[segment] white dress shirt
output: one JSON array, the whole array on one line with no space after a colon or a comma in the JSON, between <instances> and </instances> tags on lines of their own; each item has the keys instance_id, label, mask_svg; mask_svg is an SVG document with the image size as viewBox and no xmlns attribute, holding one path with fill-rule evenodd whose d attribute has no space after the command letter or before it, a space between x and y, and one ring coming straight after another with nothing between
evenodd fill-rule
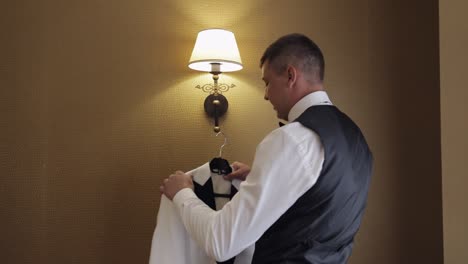
<instances>
[{"instance_id":1,"label":"white dress shirt","mask_svg":"<svg viewBox=\"0 0 468 264\"><path fill-rule=\"evenodd\" d=\"M192 190L187 187L176 194L173 200L185 226L191 237L212 257L220 261L226 260L236 255L250 245L254 244L270 226L274 224L282 214L286 212L302 195L314 185L321 171L324 159L323 147L317 134L311 130L303 126L298 122L293 122L272 131L257 147L254 161L247 179L241 183L238 193L220 211L214 211L199 200ZM313 105L331 105L328 95L322 91L309 94L300 100L290 111L288 118L291 122L299 117L306 109Z\"/></svg>"},{"instance_id":2,"label":"white dress shirt","mask_svg":"<svg viewBox=\"0 0 468 264\"><path fill-rule=\"evenodd\" d=\"M157 224L153 236L150 255L150 264L202 264L215 263L215 260L207 255L205 251L195 243L195 242L188 234L173 203L167 197L162 195L157 218ZM206 163L201 166L187 173L193 176L193 181L203 186L211 177L213 188L213 192L219 194L230 194L232 185L239 190L240 181L235 181L231 182L226 180L221 176L216 174L211 173L209 163ZM240 253L235 260L234 264L244 264L251 263L253 255L254 247L252 246ZM216 208L221 209L229 200L229 198L221 197L214 197Z\"/></svg>"}]
</instances>

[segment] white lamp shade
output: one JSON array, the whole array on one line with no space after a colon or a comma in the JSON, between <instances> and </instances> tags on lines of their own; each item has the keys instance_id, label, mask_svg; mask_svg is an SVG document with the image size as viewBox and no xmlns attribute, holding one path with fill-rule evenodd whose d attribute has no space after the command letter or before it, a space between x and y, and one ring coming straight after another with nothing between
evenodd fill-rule
<instances>
[{"instance_id":1,"label":"white lamp shade","mask_svg":"<svg viewBox=\"0 0 468 264\"><path fill-rule=\"evenodd\" d=\"M199 32L198 34L188 67L194 70L210 72L212 71L212 63L220 63L220 72L229 72L241 70L243 68L242 63L237 45L234 34L229 31L221 29L209 29Z\"/></svg>"}]
</instances>

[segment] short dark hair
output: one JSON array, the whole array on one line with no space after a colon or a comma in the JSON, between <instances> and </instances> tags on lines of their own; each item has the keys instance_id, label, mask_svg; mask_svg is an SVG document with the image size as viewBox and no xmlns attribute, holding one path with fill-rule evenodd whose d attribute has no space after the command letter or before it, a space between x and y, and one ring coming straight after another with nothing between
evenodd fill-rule
<instances>
[{"instance_id":1,"label":"short dark hair","mask_svg":"<svg viewBox=\"0 0 468 264\"><path fill-rule=\"evenodd\" d=\"M313 74L318 74L320 81L323 81L324 77L325 64L323 55L318 45L306 36L298 33L294 33L283 36L271 44L265 51L260 61L260 68L264 65L266 61L278 72L284 71L288 63L291 64L302 69L304 71Z\"/></svg>"}]
</instances>

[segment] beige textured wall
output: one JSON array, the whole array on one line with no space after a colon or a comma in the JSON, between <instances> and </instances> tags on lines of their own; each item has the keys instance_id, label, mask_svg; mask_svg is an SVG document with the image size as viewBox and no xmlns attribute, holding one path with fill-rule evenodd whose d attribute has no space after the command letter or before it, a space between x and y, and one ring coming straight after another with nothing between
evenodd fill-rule
<instances>
[{"instance_id":1,"label":"beige textured wall","mask_svg":"<svg viewBox=\"0 0 468 264\"><path fill-rule=\"evenodd\" d=\"M442 249L437 28L437 1L412 1L337 1L220 0L86 1L50 1L19 1L3 4L1 20L6 33L2 43L0 118L2 146L0 153L2 180L0 196L2 235L0 257L3 263L146 263L159 202L158 186L162 179L176 169L188 170L211 159L217 152L222 140L214 137L209 119L204 116L202 104L205 96L195 85L210 82L209 75L192 71L186 67L197 31L210 27L223 27L235 32L244 65L243 71L221 75L221 82L236 83L236 87L226 94L231 106L222 123L231 143L224 151L226 159L251 162L257 143L277 124L269 102L262 101L263 91L258 62L262 52L271 41L286 33L301 32L311 36L322 48L326 57L326 85L334 103L356 120L367 137L375 156L375 172L370 193L368 209L350 263L442 263Z\"/></svg>"},{"instance_id":2,"label":"beige textured wall","mask_svg":"<svg viewBox=\"0 0 468 264\"><path fill-rule=\"evenodd\" d=\"M44 76L42 75L41 62L44 58L39 16L37 9L39 5L23 6L22 1L10 2L2 1L0 5L0 73L0 228L2 236L0 240L0 258L2 263L45 263L47 251L46 239L47 191L48 186L47 172L43 166L47 161L48 141L47 132L47 92L42 84Z\"/></svg>"},{"instance_id":3,"label":"beige textured wall","mask_svg":"<svg viewBox=\"0 0 468 264\"><path fill-rule=\"evenodd\" d=\"M443 196L444 246L444 258L446 264L460 264L468 262L468 209L467 205L468 197L466 189L468 185L468 140L467 136L468 126L467 118L468 112L468 92L466 82L468 53L466 49L468 45L468 22L465 12L468 8L468 2L461 0L452 0L450 1L440 1L439 5L440 23L440 76L441 98L442 148Z\"/></svg>"}]
</instances>

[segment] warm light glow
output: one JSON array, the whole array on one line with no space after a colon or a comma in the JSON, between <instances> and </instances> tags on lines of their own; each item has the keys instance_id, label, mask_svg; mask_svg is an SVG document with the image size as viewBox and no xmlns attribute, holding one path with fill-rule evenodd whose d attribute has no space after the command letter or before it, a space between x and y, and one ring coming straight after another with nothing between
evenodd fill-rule
<instances>
[{"instance_id":1,"label":"warm light glow","mask_svg":"<svg viewBox=\"0 0 468 264\"><path fill-rule=\"evenodd\" d=\"M237 71L242 69L242 63L237 45L234 34L229 31L221 29L210 29L199 32L192 53L188 67L195 70L209 72L212 70L211 63L220 63L220 72L228 72Z\"/></svg>"}]
</instances>

